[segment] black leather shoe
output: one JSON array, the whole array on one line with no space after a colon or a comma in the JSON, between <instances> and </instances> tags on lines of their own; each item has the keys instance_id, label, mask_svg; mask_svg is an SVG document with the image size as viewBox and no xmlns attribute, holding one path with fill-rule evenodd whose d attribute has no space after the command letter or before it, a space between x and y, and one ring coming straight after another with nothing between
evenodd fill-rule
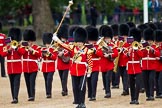
<instances>
[{"instance_id":1,"label":"black leather shoe","mask_svg":"<svg viewBox=\"0 0 162 108\"><path fill-rule=\"evenodd\" d=\"M131 104L135 104L135 100L134 100L129 103Z\"/></svg>"},{"instance_id":2,"label":"black leather shoe","mask_svg":"<svg viewBox=\"0 0 162 108\"><path fill-rule=\"evenodd\" d=\"M52 96L51 95L47 95L46 99L47 98L52 98Z\"/></svg>"},{"instance_id":3,"label":"black leather shoe","mask_svg":"<svg viewBox=\"0 0 162 108\"><path fill-rule=\"evenodd\" d=\"M81 103L79 108L86 108L85 104L83 103Z\"/></svg>"},{"instance_id":4,"label":"black leather shoe","mask_svg":"<svg viewBox=\"0 0 162 108\"><path fill-rule=\"evenodd\" d=\"M124 92L120 95L124 96L129 95L129 92L123 91Z\"/></svg>"},{"instance_id":5,"label":"black leather shoe","mask_svg":"<svg viewBox=\"0 0 162 108\"><path fill-rule=\"evenodd\" d=\"M62 96L67 96L69 94L66 92L62 91Z\"/></svg>"},{"instance_id":6,"label":"black leather shoe","mask_svg":"<svg viewBox=\"0 0 162 108\"><path fill-rule=\"evenodd\" d=\"M116 86L112 86L112 89L119 89L119 85L114 85Z\"/></svg>"},{"instance_id":7,"label":"black leather shoe","mask_svg":"<svg viewBox=\"0 0 162 108\"><path fill-rule=\"evenodd\" d=\"M154 101L154 97L151 96L147 98L146 101Z\"/></svg>"},{"instance_id":8,"label":"black leather shoe","mask_svg":"<svg viewBox=\"0 0 162 108\"><path fill-rule=\"evenodd\" d=\"M97 98L93 97L88 100L90 101L95 101L96 99Z\"/></svg>"},{"instance_id":9,"label":"black leather shoe","mask_svg":"<svg viewBox=\"0 0 162 108\"><path fill-rule=\"evenodd\" d=\"M4 75L0 77L6 78L8 76Z\"/></svg>"},{"instance_id":10,"label":"black leather shoe","mask_svg":"<svg viewBox=\"0 0 162 108\"><path fill-rule=\"evenodd\" d=\"M109 93L108 93L103 97L106 98L111 98L111 94Z\"/></svg>"},{"instance_id":11,"label":"black leather shoe","mask_svg":"<svg viewBox=\"0 0 162 108\"><path fill-rule=\"evenodd\" d=\"M162 98L162 93L161 95L158 95L154 98Z\"/></svg>"},{"instance_id":12,"label":"black leather shoe","mask_svg":"<svg viewBox=\"0 0 162 108\"><path fill-rule=\"evenodd\" d=\"M18 102L18 101L19 100L15 99L10 103L15 104L19 103Z\"/></svg>"},{"instance_id":13,"label":"black leather shoe","mask_svg":"<svg viewBox=\"0 0 162 108\"><path fill-rule=\"evenodd\" d=\"M30 101L34 101L34 97L31 97L27 100Z\"/></svg>"},{"instance_id":14,"label":"black leather shoe","mask_svg":"<svg viewBox=\"0 0 162 108\"><path fill-rule=\"evenodd\" d=\"M137 99L136 101L135 99L134 104L138 105L139 103Z\"/></svg>"},{"instance_id":15,"label":"black leather shoe","mask_svg":"<svg viewBox=\"0 0 162 108\"><path fill-rule=\"evenodd\" d=\"M74 101L73 104L78 104L78 103Z\"/></svg>"}]
</instances>

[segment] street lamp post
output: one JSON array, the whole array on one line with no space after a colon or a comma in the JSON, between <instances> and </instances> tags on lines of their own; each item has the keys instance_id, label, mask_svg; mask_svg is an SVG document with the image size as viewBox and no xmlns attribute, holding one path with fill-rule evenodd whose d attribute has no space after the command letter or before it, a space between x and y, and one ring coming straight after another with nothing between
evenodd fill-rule
<instances>
[{"instance_id":1,"label":"street lamp post","mask_svg":"<svg viewBox=\"0 0 162 108\"><path fill-rule=\"evenodd\" d=\"M148 21L148 0L144 0L143 4L143 8L144 12L143 11L144 19L144 23L147 23Z\"/></svg>"}]
</instances>

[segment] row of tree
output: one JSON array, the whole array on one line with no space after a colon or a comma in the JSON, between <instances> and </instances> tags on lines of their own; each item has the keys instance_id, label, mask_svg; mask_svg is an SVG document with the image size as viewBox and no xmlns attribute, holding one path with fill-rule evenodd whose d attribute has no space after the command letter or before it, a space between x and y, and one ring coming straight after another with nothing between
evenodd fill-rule
<instances>
[{"instance_id":1,"label":"row of tree","mask_svg":"<svg viewBox=\"0 0 162 108\"><path fill-rule=\"evenodd\" d=\"M63 8L63 6L67 6L68 4L68 0L0 0L0 20L2 20L6 15L10 14L14 16L16 14L17 10L23 7L27 4L31 5L32 6L33 24L35 30L38 36L42 36L40 35L44 32L53 32L54 30L54 24L51 13L54 12L59 12L63 13L65 11ZM106 13L107 13L111 14L113 11L115 6L121 5L125 5L126 7L131 8L137 7L142 8L142 6L143 0L89 0L90 3L94 2L96 5L98 10L101 11L104 9ZM73 0L74 4L72 7L72 9L76 7L78 3L83 4L86 2L83 0Z\"/></svg>"}]
</instances>

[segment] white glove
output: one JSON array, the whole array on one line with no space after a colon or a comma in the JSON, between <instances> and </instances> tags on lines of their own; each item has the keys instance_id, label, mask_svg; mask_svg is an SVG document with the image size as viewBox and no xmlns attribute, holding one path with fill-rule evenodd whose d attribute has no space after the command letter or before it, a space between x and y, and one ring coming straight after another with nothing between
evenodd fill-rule
<instances>
[{"instance_id":1,"label":"white glove","mask_svg":"<svg viewBox=\"0 0 162 108\"><path fill-rule=\"evenodd\" d=\"M57 42L59 40L56 33L54 33L52 39Z\"/></svg>"},{"instance_id":2,"label":"white glove","mask_svg":"<svg viewBox=\"0 0 162 108\"><path fill-rule=\"evenodd\" d=\"M70 4L72 5L74 3L72 2L74 1L70 0L69 3Z\"/></svg>"},{"instance_id":3,"label":"white glove","mask_svg":"<svg viewBox=\"0 0 162 108\"><path fill-rule=\"evenodd\" d=\"M90 77L91 75L91 73L87 73L87 77Z\"/></svg>"}]
</instances>

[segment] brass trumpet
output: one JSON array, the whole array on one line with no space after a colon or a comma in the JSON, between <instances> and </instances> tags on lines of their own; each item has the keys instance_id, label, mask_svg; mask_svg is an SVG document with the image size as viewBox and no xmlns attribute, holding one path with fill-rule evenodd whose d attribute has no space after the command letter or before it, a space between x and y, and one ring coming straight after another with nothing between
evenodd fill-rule
<instances>
[{"instance_id":1,"label":"brass trumpet","mask_svg":"<svg viewBox=\"0 0 162 108\"><path fill-rule=\"evenodd\" d=\"M17 41L16 40L12 40L10 44L11 48L16 49L18 46L19 45Z\"/></svg>"}]
</instances>

